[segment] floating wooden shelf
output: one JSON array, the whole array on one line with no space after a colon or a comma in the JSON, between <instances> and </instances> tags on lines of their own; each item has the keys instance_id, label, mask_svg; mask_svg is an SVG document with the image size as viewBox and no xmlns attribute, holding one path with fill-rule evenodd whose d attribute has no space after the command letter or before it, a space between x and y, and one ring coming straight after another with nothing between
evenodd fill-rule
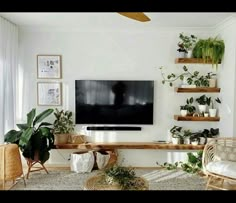
<instances>
[{"instance_id":1,"label":"floating wooden shelf","mask_svg":"<svg viewBox=\"0 0 236 203\"><path fill-rule=\"evenodd\" d=\"M204 92L208 93L206 92L216 93L220 92L220 89L222 88L215 88L205 87L189 88L177 88L176 86L175 91L175 92L182 93L199 93Z\"/></svg>"},{"instance_id":2,"label":"floating wooden shelf","mask_svg":"<svg viewBox=\"0 0 236 203\"><path fill-rule=\"evenodd\" d=\"M97 142L95 143L75 144L57 144L55 147L58 149L74 149L98 150L106 150L125 149L143 149L172 150L199 150L203 149L205 145L199 145L183 144L179 144L175 145L171 143L166 143L144 142L121 142L105 143L101 143Z\"/></svg>"},{"instance_id":3,"label":"floating wooden shelf","mask_svg":"<svg viewBox=\"0 0 236 203\"><path fill-rule=\"evenodd\" d=\"M212 64L211 60L206 61L208 62L203 62L205 61L201 58L176 58L175 61L176 64L181 63L193 63L198 64L196 63L201 64Z\"/></svg>"},{"instance_id":4,"label":"floating wooden shelf","mask_svg":"<svg viewBox=\"0 0 236 203\"><path fill-rule=\"evenodd\" d=\"M178 121L206 121L215 122L220 120L220 117L201 117L185 116L185 117L178 115L174 115L174 119Z\"/></svg>"}]
</instances>

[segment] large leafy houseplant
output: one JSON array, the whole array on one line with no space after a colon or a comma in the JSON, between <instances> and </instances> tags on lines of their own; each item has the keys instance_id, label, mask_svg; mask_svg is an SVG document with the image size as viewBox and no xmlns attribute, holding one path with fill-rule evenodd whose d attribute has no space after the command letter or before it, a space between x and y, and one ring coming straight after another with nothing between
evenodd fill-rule
<instances>
[{"instance_id":1,"label":"large leafy houseplant","mask_svg":"<svg viewBox=\"0 0 236 203\"><path fill-rule=\"evenodd\" d=\"M42 122L45 118L49 116L53 111L53 109L48 109L36 116L36 110L34 107L27 115L27 123L21 124L17 124L18 129L20 130L11 130L5 134L5 142L16 143L19 147L22 152L22 153L25 158L37 161L39 160L42 164L46 162L49 158L50 154L49 151L53 148L54 144L54 136L52 132L52 128L47 127L53 124L46 122Z\"/></svg>"},{"instance_id":2,"label":"large leafy houseplant","mask_svg":"<svg viewBox=\"0 0 236 203\"><path fill-rule=\"evenodd\" d=\"M209 37L211 38L205 39L201 39L198 41L193 49L193 57L196 58L203 58L204 62L206 62L206 63L211 60L212 66L217 68L219 63L221 62L224 55L225 47L224 41L223 40L219 40L217 37L213 38Z\"/></svg>"}]
</instances>

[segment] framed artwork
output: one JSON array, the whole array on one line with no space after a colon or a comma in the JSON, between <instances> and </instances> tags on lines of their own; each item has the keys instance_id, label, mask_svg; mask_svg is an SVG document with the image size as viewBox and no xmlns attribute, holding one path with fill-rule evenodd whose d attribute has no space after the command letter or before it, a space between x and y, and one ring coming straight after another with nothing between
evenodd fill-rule
<instances>
[{"instance_id":1,"label":"framed artwork","mask_svg":"<svg viewBox=\"0 0 236 203\"><path fill-rule=\"evenodd\" d=\"M38 105L47 106L57 106L62 105L62 84L59 82L38 82L37 85L37 99Z\"/></svg>"},{"instance_id":2,"label":"framed artwork","mask_svg":"<svg viewBox=\"0 0 236 203\"><path fill-rule=\"evenodd\" d=\"M62 78L61 69L61 55L37 55L37 77L41 79L45 78L46 79L57 79Z\"/></svg>"}]
</instances>

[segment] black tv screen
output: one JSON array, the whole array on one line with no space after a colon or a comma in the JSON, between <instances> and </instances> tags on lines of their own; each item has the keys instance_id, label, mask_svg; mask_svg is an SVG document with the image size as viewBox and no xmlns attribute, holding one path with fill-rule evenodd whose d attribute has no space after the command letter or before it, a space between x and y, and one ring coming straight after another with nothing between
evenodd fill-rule
<instances>
[{"instance_id":1,"label":"black tv screen","mask_svg":"<svg viewBox=\"0 0 236 203\"><path fill-rule=\"evenodd\" d=\"M153 109L154 87L154 81L143 81L99 80L76 80L75 84L76 124L153 124Z\"/></svg>"}]
</instances>

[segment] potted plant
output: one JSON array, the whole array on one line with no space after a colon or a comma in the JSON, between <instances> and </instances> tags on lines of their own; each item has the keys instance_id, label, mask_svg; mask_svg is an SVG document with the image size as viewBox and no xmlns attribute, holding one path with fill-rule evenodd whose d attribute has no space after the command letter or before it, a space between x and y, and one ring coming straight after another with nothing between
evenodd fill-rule
<instances>
[{"instance_id":1,"label":"potted plant","mask_svg":"<svg viewBox=\"0 0 236 203\"><path fill-rule=\"evenodd\" d=\"M74 128L75 126L73 123L72 116L72 112L70 111L66 111L62 110L60 111L56 108L54 112L55 120L53 126L53 132L55 136L55 144L66 144L68 141L69 135L74 132Z\"/></svg>"},{"instance_id":2,"label":"potted plant","mask_svg":"<svg viewBox=\"0 0 236 203\"><path fill-rule=\"evenodd\" d=\"M209 87L216 87L216 76L215 78L216 74L215 73L209 72L208 74L207 72L206 78L208 79L209 83Z\"/></svg>"},{"instance_id":3,"label":"potted plant","mask_svg":"<svg viewBox=\"0 0 236 203\"><path fill-rule=\"evenodd\" d=\"M162 84L169 83L170 86L173 86L174 82L178 80L179 78L182 82L181 88L182 87L209 87L209 81L207 77L203 75L199 75L199 73L198 71L190 72L186 66L183 66L183 71L185 72L178 75L174 74L176 73L172 73L166 76L168 77L165 77L165 75L163 71L164 67L160 67L161 73L162 79L163 77Z\"/></svg>"},{"instance_id":4,"label":"potted plant","mask_svg":"<svg viewBox=\"0 0 236 203\"><path fill-rule=\"evenodd\" d=\"M183 133L184 144L190 144L190 138L192 134L191 130L184 130Z\"/></svg>"},{"instance_id":5,"label":"potted plant","mask_svg":"<svg viewBox=\"0 0 236 203\"><path fill-rule=\"evenodd\" d=\"M211 100L211 105L209 109L209 113L210 117L215 117L217 112L217 108L216 110L214 102L215 101L220 104L221 102L221 101L218 97L214 100Z\"/></svg>"},{"instance_id":6,"label":"potted plant","mask_svg":"<svg viewBox=\"0 0 236 203\"><path fill-rule=\"evenodd\" d=\"M204 137L205 137L205 141L204 144L206 144L206 142L207 142L213 138L216 138L219 134L219 128L215 128L214 130L214 128L210 128L210 130L206 129L205 128L201 134L203 138Z\"/></svg>"},{"instance_id":7,"label":"potted plant","mask_svg":"<svg viewBox=\"0 0 236 203\"><path fill-rule=\"evenodd\" d=\"M109 167L104 170L104 178L107 184L116 184L123 190L145 190L149 187L148 186L145 181L141 178L136 176L136 174L134 168L124 167L116 165L112 165L114 166Z\"/></svg>"},{"instance_id":8,"label":"potted plant","mask_svg":"<svg viewBox=\"0 0 236 203\"><path fill-rule=\"evenodd\" d=\"M49 116L53 111L53 109L48 109L36 116L36 110L34 107L27 115L27 123L21 124L17 124L18 129L20 130L11 130L5 134L5 142L16 143L19 147L22 152L23 156L30 162L39 162L43 164L48 160L50 155L49 151L53 148L54 144L54 136L52 132L52 128L47 127L53 124L46 122L42 122L45 118Z\"/></svg>"},{"instance_id":9,"label":"potted plant","mask_svg":"<svg viewBox=\"0 0 236 203\"><path fill-rule=\"evenodd\" d=\"M179 49L176 51L182 52L180 51L187 53L187 57L190 58L191 58L192 54L192 50L197 40L197 37L195 35L191 35L189 36L185 35L182 33L180 33L179 38L182 40L178 43Z\"/></svg>"},{"instance_id":10,"label":"potted plant","mask_svg":"<svg viewBox=\"0 0 236 203\"><path fill-rule=\"evenodd\" d=\"M191 116L195 113L196 109L195 106L192 105L193 101L194 101L193 97L189 98L186 100L186 105L179 107L181 108L181 115L183 116L182 113L184 113L185 115L185 112L182 112L183 110L186 111L187 111L185 116L187 115Z\"/></svg>"},{"instance_id":11,"label":"potted plant","mask_svg":"<svg viewBox=\"0 0 236 203\"><path fill-rule=\"evenodd\" d=\"M170 132L172 136L172 143L175 144L183 144L184 141L181 130L182 130L182 127L176 126L175 126L171 128L170 131Z\"/></svg>"},{"instance_id":12,"label":"potted plant","mask_svg":"<svg viewBox=\"0 0 236 203\"><path fill-rule=\"evenodd\" d=\"M225 47L224 41L223 40L219 40L217 37L213 38L209 37L211 38L205 39L201 39L198 41L193 49L193 57L196 58L203 58L204 62L207 62L211 60L212 66L213 67L215 66L217 69L219 63L221 62L224 55Z\"/></svg>"},{"instance_id":13,"label":"potted plant","mask_svg":"<svg viewBox=\"0 0 236 203\"><path fill-rule=\"evenodd\" d=\"M197 103L198 101L199 107L198 105L200 113L203 114L204 114L205 111L206 113L206 106L208 105L209 106L210 105L211 97L207 97L206 95L203 95L198 98L196 98Z\"/></svg>"}]
</instances>

